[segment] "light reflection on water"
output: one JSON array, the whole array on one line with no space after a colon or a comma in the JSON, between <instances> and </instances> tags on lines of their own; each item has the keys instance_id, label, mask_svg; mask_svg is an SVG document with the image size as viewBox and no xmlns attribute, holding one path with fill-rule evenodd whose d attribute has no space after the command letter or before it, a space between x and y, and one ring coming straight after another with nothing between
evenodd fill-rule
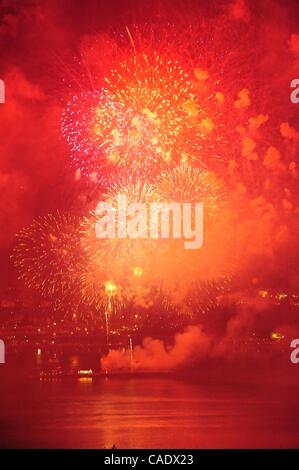
<instances>
[{"instance_id":1,"label":"light reflection on water","mask_svg":"<svg viewBox=\"0 0 299 470\"><path fill-rule=\"evenodd\" d=\"M298 388L249 385L201 384L184 379L180 380L164 377L152 376L150 377L120 377L89 379L60 379L48 382L40 382L34 380L2 386L0 409L0 430L1 446L36 447L60 447L99 448L110 447L114 444L119 448L149 448L278 447L299 447L299 432L297 424L299 419Z\"/></svg>"}]
</instances>

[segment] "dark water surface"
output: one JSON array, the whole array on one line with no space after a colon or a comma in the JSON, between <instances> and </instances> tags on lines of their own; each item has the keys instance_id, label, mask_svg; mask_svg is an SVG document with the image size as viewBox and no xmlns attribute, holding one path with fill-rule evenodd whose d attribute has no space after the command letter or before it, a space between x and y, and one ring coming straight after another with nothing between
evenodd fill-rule
<instances>
[{"instance_id":1,"label":"dark water surface","mask_svg":"<svg viewBox=\"0 0 299 470\"><path fill-rule=\"evenodd\" d=\"M185 378L178 379L158 376L120 377L88 379L75 379L67 378L54 381L42 382L37 379L9 382L1 378L0 407L0 447L46 447L99 448L110 447L114 444L119 448L161 448L266 447L299 447L299 384L287 385L268 382L233 384L209 384Z\"/></svg>"}]
</instances>

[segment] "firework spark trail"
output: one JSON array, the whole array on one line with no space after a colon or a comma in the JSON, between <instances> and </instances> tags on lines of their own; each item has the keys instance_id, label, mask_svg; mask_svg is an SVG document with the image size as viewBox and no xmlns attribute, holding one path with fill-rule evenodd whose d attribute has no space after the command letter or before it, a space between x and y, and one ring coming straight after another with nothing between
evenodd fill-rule
<instances>
[{"instance_id":1,"label":"firework spark trail","mask_svg":"<svg viewBox=\"0 0 299 470\"><path fill-rule=\"evenodd\" d=\"M80 279L81 286L80 293L83 302L90 306L95 306L97 310L102 311L106 310L108 297L110 297L109 301L112 313L117 313L124 304L125 302L125 292L120 284L116 284L113 279L107 279L103 271L97 266L89 264L82 271Z\"/></svg>"},{"instance_id":2,"label":"firework spark trail","mask_svg":"<svg viewBox=\"0 0 299 470\"><path fill-rule=\"evenodd\" d=\"M80 292L82 302L92 307L96 307L96 312L100 313L104 313L105 322L106 340L108 351L110 347L110 319L112 315L117 315L126 302L126 294L121 285L117 284L111 279L106 280L102 272L98 266L88 264L82 273L80 281L81 281Z\"/></svg>"}]
</instances>

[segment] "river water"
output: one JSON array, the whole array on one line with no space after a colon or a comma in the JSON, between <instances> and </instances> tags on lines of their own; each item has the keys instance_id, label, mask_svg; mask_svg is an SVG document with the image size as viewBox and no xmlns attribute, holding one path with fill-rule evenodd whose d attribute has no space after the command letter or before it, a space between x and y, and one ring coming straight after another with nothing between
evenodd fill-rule
<instances>
[{"instance_id":1,"label":"river water","mask_svg":"<svg viewBox=\"0 0 299 470\"><path fill-rule=\"evenodd\" d=\"M299 384L274 383L261 381L253 383L208 383L204 381L155 375L149 376L124 376L88 379L75 379L67 378L48 381L33 379L7 381L1 377L0 426L0 447L59 448L111 448L114 444L118 448L190 448L261 447L299 447Z\"/></svg>"}]
</instances>

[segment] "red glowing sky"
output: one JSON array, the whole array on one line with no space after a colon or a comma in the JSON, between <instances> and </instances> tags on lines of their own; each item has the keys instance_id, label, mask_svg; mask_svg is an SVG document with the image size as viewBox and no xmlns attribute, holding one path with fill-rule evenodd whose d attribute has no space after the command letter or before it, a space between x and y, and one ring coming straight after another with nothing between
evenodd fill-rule
<instances>
[{"instance_id":1,"label":"red glowing sky","mask_svg":"<svg viewBox=\"0 0 299 470\"><path fill-rule=\"evenodd\" d=\"M1 73L6 85L6 104L0 105L1 201L0 211L1 223L0 245L2 266L1 277L4 286L16 283L16 274L11 265L10 256L16 233L36 216L59 210L68 210L81 214L92 205L96 191L89 179L77 178L60 130L61 113L69 94L88 89L91 77L97 76L99 83L120 54L124 43L125 55L130 48L125 26L129 27L137 44L147 49L159 48L166 56L181 60L188 74L194 74L195 67L208 71L209 77L205 94L221 91L226 98L220 122L227 145L218 151L223 152L220 162L211 165L226 182L237 221L236 242L244 256L237 273L240 279L248 283L257 278L259 284L297 286L298 278L296 267L299 259L297 243L298 223L298 178L296 164L298 157L299 106L290 103L290 81L299 74L298 6L296 1L262 1L248 2L244 0L205 2L143 2L139 1L119 2L26 1L3 0L0 11ZM262 116L268 116L261 125Z\"/></svg>"}]
</instances>

